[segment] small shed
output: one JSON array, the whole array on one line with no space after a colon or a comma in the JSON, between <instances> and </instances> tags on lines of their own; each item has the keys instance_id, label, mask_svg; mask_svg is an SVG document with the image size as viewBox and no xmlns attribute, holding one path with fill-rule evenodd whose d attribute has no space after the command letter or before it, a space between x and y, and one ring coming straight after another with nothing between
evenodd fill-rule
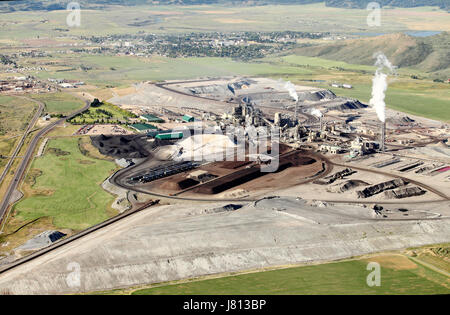
<instances>
[{"instance_id":1,"label":"small shed","mask_svg":"<svg viewBox=\"0 0 450 315\"><path fill-rule=\"evenodd\" d=\"M146 115L141 115L140 118L148 122L159 123L164 123L164 120L156 116L149 114L144 114Z\"/></svg>"},{"instance_id":2,"label":"small shed","mask_svg":"<svg viewBox=\"0 0 450 315\"><path fill-rule=\"evenodd\" d=\"M194 122L195 118L192 116L185 114L187 115L184 115L182 119L184 123L185 122Z\"/></svg>"}]
</instances>

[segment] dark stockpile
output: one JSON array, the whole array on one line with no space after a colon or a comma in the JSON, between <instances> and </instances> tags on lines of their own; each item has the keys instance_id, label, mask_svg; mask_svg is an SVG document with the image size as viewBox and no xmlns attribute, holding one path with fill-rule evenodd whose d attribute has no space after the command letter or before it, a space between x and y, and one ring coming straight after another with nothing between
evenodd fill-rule
<instances>
[{"instance_id":1,"label":"dark stockpile","mask_svg":"<svg viewBox=\"0 0 450 315\"><path fill-rule=\"evenodd\" d=\"M347 168L330 176L326 177L322 180L320 180L314 181L315 184L324 185L328 185L334 183L336 180L345 178L347 176L357 173L357 172L349 168Z\"/></svg>"},{"instance_id":2,"label":"dark stockpile","mask_svg":"<svg viewBox=\"0 0 450 315\"><path fill-rule=\"evenodd\" d=\"M401 179L394 179L394 180L382 183L368 187L361 191L357 191L358 198L368 198L375 195L387 190L393 189L404 186L408 184L407 182Z\"/></svg>"},{"instance_id":3,"label":"dark stockpile","mask_svg":"<svg viewBox=\"0 0 450 315\"><path fill-rule=\"evenodd\" d=\"M145 148L149 145L139 136L134 135L126 136L109 136L102 135L91 137L92 144L104 155L109 156L116 158L143 158L149 156L148 148Z\"/></svg>"},{"instance_id":4,"label":"dark stockpile","mask_svg":"<svg viewBox=\"0 0 450 315\"><path fill-rule=\"evenodd\" d=\"M401 199L415 196L419 196L423 195L427 192L426 191L419 187L415 186L416 187L404 188L395 190L387 191L385 193L386 197L390 199Z\"/></svg>"}]
</instances>

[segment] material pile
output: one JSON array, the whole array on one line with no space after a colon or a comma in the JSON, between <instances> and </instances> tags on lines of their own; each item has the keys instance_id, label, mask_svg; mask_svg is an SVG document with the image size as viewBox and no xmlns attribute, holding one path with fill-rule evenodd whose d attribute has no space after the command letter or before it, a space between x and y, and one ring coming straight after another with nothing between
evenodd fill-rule
<instances>
[{"instance_id":1,"label":"material pile","mask_svg":"<svg viewBox=\"0 0 450 315\"><path fill-rule=\"evenodd\" d=\"M387 198L392 199L401 199L416 196L420 196L426 193L426 191L419 187L415 186L413 187L405 188L394 190L389 191L385 191L385 194Z\"/></svg>"},{"instance_id":2,"label":"material pile","mask_svg":"<svg viewBox=\"0 0 450 315\"><path fill-rule=\"evenodd\" d=\"M394 179L394 180L382 183L368 187L361 191L357 191L358 198L368 198L380 193L384 191L393 189L407 185L408 183L401 179Z\"/></svg>"}]
</instances>

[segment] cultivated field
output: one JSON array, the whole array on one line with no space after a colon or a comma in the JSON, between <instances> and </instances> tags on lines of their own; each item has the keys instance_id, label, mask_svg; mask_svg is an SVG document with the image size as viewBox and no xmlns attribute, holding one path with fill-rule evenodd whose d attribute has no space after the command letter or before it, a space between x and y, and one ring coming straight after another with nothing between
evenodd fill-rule
<instances>
[{"instance_id":1,"label":"cultivated field","mask_svg":"<svg viewBox=\"0 0 450 315\"><path fill-rule=\"evenodd\" d=\"M8 39L8 43L19 43L27 39L36 38L44 32L48 35L47 42L62 43L71 43L71 38L62 38L61 35L104 35L114 33L136 33L144 28L148 31L158 33L174 33L190 31L268 31L300 30L320 32L334 30L351 33L356 32L374 32L373 28L367 27L367 10L352 10L327 7L323 3L307 5L278 5L239 7L227 7L214 5L192 6L152 6L130 7L113 7L102 10L90 10L82 11L81 26L76 28L68 28L66 22L67 12L63 10L47 12L18 12L2 14L2 21L4 25L0 31L0 39ZM431 7L405 9L387 9L382 12L382 25L375 30L380 33L387 32L409 30L449 30L449 22L445 12ZM30 41L30 44L39 45L39 41Z\"/></svg>"},{"instance_id":2,"label":"cultivated field","mask_svg":"<svg viewBox=\"0 0 450 315\"><path fill-rule=\"evenodd\" d=\"M393 294L397 295L404 294L450 294L450 283L447 277L437 272L423 266L402 255L387 254L369 258L324 264L250 273L213 279L188 281L180 284L164 285L157 285L153 288L143 289L132 292L133 295L196 295L200 294L223 295L237 295L246 294L255 295L266 294L270 295L301 294L320 294L362 294L366 295L377 294ZM366 268L369 262L378 262L381 267L381 286L369 287L366 283L366 278L370 272ZM436 259L442 262L442 257Z\"/></svg>"}]
</instances>

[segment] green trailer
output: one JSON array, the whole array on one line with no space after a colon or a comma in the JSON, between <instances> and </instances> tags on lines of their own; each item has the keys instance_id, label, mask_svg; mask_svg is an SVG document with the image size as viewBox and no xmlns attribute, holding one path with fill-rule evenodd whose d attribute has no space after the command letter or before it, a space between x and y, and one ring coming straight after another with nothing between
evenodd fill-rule
<instances>
[{"instance_id":1,"label":"green trailer","mask_svg":"<svg viewBox=\"0 0 450 315\"><path fill-rule=\"evenodd\" d=\"M161 140L167 140L182 139L183 137L183 133L181 132L172 132L170 133L161 133L155 136L157 137L154 138Z\"/></svg>"}]
</instances>

